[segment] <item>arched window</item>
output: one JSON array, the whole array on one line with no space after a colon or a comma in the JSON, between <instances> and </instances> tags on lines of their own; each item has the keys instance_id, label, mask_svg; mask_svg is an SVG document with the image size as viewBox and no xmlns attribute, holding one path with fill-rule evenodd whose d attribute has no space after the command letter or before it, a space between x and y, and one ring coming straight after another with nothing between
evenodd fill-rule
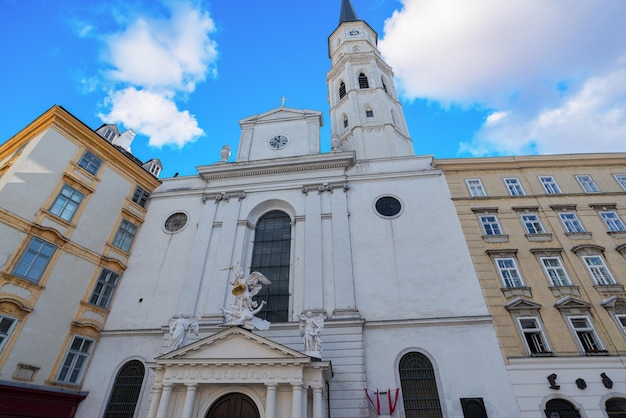
<instances>
[{"instance_id":1,"label":"arched window","mask_svg":"<svg viewBox=\"0 0 626 418\"><path fill-rule=\"evenodd\" d=\"M340 84L339 91L339 95L340 101L344 96L345 98L346 92L346 87L344 82L343 81Z\"/></svg>"},{"instance_id":2,"label":"arched window","mask_svg":"<svg viewBox=\"0 0 626 418\"><path fill-rule=\"evenodd\" d=\"M349 123L347 115L344 114L343 117L343 127L346 128L347 128Z\"/></svg>"},{"instance_id":3,"label":"arched window","mask_svg":"<svg viewBox=\"0 0 626 418\"><path fill-rule=\"evenodd\" d=\"M126 363L119 371L116 377L108 403L103 418L133 418L141 390L145 373L145 366L139 361L133 360Z\"/></svg>"},{"instance_id":4,"label":"arched window","mask_svg":"<svg viewBox=\"0 0 626 418\"><path fill-rule=\"evenodd\" d=\"M611 398L606 401L606 411L609 418L622 418L626 417L626 399L622 398Z\"/></svg>"},{"instance_id":5,"label":"arched window","mask_svg":"<svg viewBox=\"0 0 626 418\"><path fill-rule=\"evenodd\" d=\"M256 228L250 272L258 271L267 277L273 283L268 286L264 286L256 297L256 301L260 302L265 300L267 304L263 310L256 315L261 318L273 322L287 322L289 309L289 284L291 236L291 218L284 212L276 210L267 213L259 219Z\"/></svg>"},{"instance_id":6,"label":"arched window","mask_svg":"<svg viewBox=\"0 0 626 418\"><path fill-rule=\"evenodd\" d=\"M369 118L373 117L374 115L372 108L368 106L366 109L366 117Z\"/></svg>"},{"instance_id":7,"label":"arched window","mask_svg":"<svg viewBox=\"0 0 626 418\"><path fill-rule=\"evenodd\" d=\"M232 393L224 396L216 401L210 409L205 418L242 417L243 418L257 418L260 416L257 408L253 400L249 397L240 393Z\"/></svg>"},{"instance_id":8,"label":"arched window","mask_svg":"<svg viewBox=\"0 0 626 418\"><path fill-rule=\"evenodd\" d=\"M434 372L431 361L424 355L416 352L411 352L403 356L399 364L399 370L405 414L406 418L417 418L421 417L438 418L443 418Z\"/></svg>"},{"instance_id":9,"label":"arched window","mask_svg":"<svg viewBox=\"0 0 626 418\"><path fill-rule=\"evenodd\" d=\"M385 77L381 77L381 81L383 88L383 89L385 92L385 93L389 94L387 88L384 78Z\"/></svg>"},{"instance_id":10,"label":"arched window","mask_svg":"<svg viewBox=\"0 0 626 418\"><path fill-rule=\"evenodd\" d=\"M581 416L574 406L569 402L563 399L557 399L553 399L547 402L545 412L547 418L580 418Z\"/></svg>"},{"instance_id":11,"label":"arched window","mask_svg":"<svg viewBox=\"0 0 626 418\"><path fill-rule=\"evenodd\" d=\"M358 79L359 83L359 87L360 89L364 89L369 88L369 84L367 76L363 73L360 73Z\"/></svg>"}]
</instances>

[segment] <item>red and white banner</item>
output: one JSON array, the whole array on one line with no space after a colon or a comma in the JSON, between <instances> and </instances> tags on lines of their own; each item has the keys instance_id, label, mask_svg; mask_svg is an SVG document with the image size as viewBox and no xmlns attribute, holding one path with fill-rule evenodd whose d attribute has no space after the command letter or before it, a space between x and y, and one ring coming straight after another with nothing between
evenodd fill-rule
<instances>
[{"instance_id":1,"label":"red and white banner","mask_svg":"<svg viewBox=\"0 0 626 418\"><path fill-rule=\"evenodd\" d=\"M379 391L378 388L375 392L371 390L365 389L371 410L378 415L392 415L395 411L399 395L399 389L390 389L386 391Z\"/></svg>"}]
</instances>

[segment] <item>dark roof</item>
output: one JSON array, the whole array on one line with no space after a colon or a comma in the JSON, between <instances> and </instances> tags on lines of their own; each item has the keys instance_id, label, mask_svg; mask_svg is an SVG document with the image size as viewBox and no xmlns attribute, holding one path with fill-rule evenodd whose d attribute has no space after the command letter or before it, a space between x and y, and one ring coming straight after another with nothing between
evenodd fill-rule
<instances>
[{"instance_id":1,"label":"dark roof","mask_svg":"<svg viewBox=\"0 0 626 418\"><path fill-rule=\"evenodd\" d=\"M340 15L339 24L340 25L345 22L358 21L360 20L357 15L350 1L351 0L342 0Z\"/></svg>"}]
</instances>

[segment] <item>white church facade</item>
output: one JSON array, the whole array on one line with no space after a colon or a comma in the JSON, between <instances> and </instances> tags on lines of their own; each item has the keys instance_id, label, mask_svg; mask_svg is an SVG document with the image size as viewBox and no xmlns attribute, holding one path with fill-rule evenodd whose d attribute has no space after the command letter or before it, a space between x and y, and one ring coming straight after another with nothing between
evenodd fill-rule
<instances>
[{"instance_id":1,"label":"white church facade","mask_svg":"<svg viewBox=\"0 0 626 418\"><path fill-rule=\"evenodd\" d=\"M231 163L227 146L220 162L197 167L197 175L164 179L151 195L149 207L109 315L89 365L81 390L90 392L77 411L76 417L199 418L209 417L310 418L350 418L376 416L368 404L367 390L393 393L400 388L395 417L518 417L519 411L492 324L442 171L432 168L432 156L416 156L397 96L392 71L377 51L377 33L359 19L348 0L342 0L339 26L328 39L331 68L328 75L332 151L322 154L320 143L321 112L282 107L241 120L241 135L236 158ZM272 283L254 291L255 321L272 324L266 329L261 326L228 326L228 313L241 308L240 298L233 293L239 264L245 277L258 270ZM311 355L301 335L301 321L309 312L324 324L317 337L317 355ZM172 318L188 319L195 324L183 328L180 344L171 345Z\"/></svg>"}]
</instances>

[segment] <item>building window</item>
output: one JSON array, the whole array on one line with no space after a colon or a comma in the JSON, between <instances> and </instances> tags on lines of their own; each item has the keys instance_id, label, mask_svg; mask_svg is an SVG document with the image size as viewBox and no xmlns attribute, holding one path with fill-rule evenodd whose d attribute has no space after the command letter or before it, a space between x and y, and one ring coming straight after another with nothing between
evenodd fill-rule
<instances>
[{"instance_id":1,"label":"building window","mask_svg":"<svg viewBox=\"0 0 626 418\"><path fill-rule=\"evenodd\" d=\"M389 94L388 91L385 81L385 80L382 76L381 78L381 82L383 89L385 93Z\"/></svg>"},{"instance_id":2,"label":"building window","mask_svg":"<svg viewBox=\"0 0 626 418\"><path fill-rule=\"evenodd\" d=\"M358 78L359 86L360 89L365 89L369 88L369 84L367 76L363 73L360 73Z\"/></svg>"},{"instance_id":3,"label":"building window","mask_svg":"<svg viewBox=\"0 0 626 418\"><path fill-rule=\"evenodd\" d=\"M608 211L606 212L599 212L600 216L606 225L609 231L612 232L626 231L626 227L625 225L619 216L616 211Z\"/></svg>"},{"instance_id":4,"label":"building window","mask_svg":"<svg viewBox=\"0 0 626 418\"><path fill-rule=\"evenodd\" d=\"M626 314L617 314L616 313L615 318L619 327L625 336L626 334Z\"/></svg>"},{"instance_id":5,"label":"building window","mask_svg":"<svg viewBox=\"0 0 626 418\"><path fill-rule=\"evenodd\" d=\"M494 258L498 271L502 281L505 288L515 288L524 287L524 283L515 261L515 259L511 258Z\"/></svg>"},{"instance_id":6,"label":"building window","mask_svg":"<svg viewBox=\"0 0 626 418\"><path fill-rule=\"evenodd\" d=\"M347 115L344 114L343 117L343 127L346 128L347 128L349 123Z\"/></svg>"},{"instance_id":7,"label":"building window","mask_svg":"<svg viewBox=\"0 0 626 418\"><path fill-rule=\"evenodd\" d=\"M547 340L541 326L538 318L534 317L518 317L517 320L522 334L525 347L528 353L532 355L551 353L551 350L547 343Z\"/></svg>"},{"instance_id":8,"label":"building window","mask_svg":"<svg viewBox=\"0 0 626 418\"><path fill-rule=\"evenodd\" d=\"M291 218L283 211L271 211L262 216L257 223L250 272L257 271L263 274L272 282L271 286L264 286L256 298L260 301L265 300L267 305L257 316L272 322L287 322L289 309L289 292L291 253Z\"/></svg>"},{"instance_id":9,"label":"building window","mask_svg":"<svg viewBox=\"0 0 626 418\"><path fill-rule=\"evenodd\" d=\"M85 151L78 163L79 166L83 168L91 174L96 175L103 161L97 157L89 151Z\"/></svg>"},{"instance_id":10,"label":"building window","mask_svg":"<svg viewBox=\"0 0 626 418\"><path fill-rule=\"evenodd\" d=\"M137 203L140 207L145 207L150 196L150 195L147 191L142 188L138 186L137 186L134 192L132 199L133 202Z\"/></svg>"},{"instance_id":11,"label":"building window","mask_svg":"<svg viewBox=\"0 0 626 418\"><path fill-rule=\"evenodd\" d=\"M368 107L366 110L366 117L368 118L372 118L374 115L372 108Z\"/></svg>"},{"instance_id":12,"label":"building window","mask_svg":"<svg viewBox=\"0 0 626 418\"><path fill-rule=\"evenodd\" d=\"M187 223L188 219L187 214L180 212L170 215L166 220L164 226L165 230L172 233L177 232L183 229Z\"/></svg>"},{"instance_id":13,"label":"building window","mask_svg":"<svg viewBox=\"0 0 626 418\"><path fill-rule=\"evenodd\" d=\"M617 283L605 263L603 258L599 255L593 255L591 256L581 256L587 268L595 283L600 286L605 285L613 285Z\"/></svg>"},{"instance_id":14,"label":"building window","mask_svg":"<svg viewBox=\"0 0 626 418\"><path fill-rule=\"evenodd\" d=\"M575 176L583 190L587 193L595 193L600 192L599 188L597 186L590 175L578 175L576 176Z\"/></svg>"},{"instance_id":15,"label":"building window","mask_svg":"<svg viewBox=\"0 0 626 418\"><path fill-rule=\"evenodd\" d=\"M615 174L614 176L617 181L626 192L626 174Z\"/></svg>"},{"instance_id":16,"label":"building window","mask_svg":"<svg viewBox=\"0 0 626 418\"><path fill-rule=\"evenodd\" d=\"M417 418L421 417L438 418L443 418L434 370L431 362L425 355L415 352L411 352L404 355L399 362L399 371L405 416L407 418Z\"/></svg>"},{"instance_id":17,"label":"building window","mask_svg":"<svg viewBox=\"0 0 626 418\"><path fill-rule=\"evenodd\" d=\"M583 226L579 220L576 213L568 212L562 212L564 213L559 213L559 217L564 225L565 231L569 233L586 232Z\"/></svg>"},{"instance_id":18,"label":"building window","mask_svg":"<svg viewBox=\"0 0 626 418\"><path fill-rule=\"evenodd\" d=\"M502 235L502 231L499 224L497 217L494 215L479 215L479 219L485 235Z\"/></svg>"},{"instance_id":19,"label":"building window","mask_svg":"<svg viewBox=\"0 0 626 418\"><path fill-rule=\"evenodd\" d=\"M17 322L17 319L3 315L0 315L0 353L5 346L7 341Z\"/></svg>"},{"instance_id":20,"label":"building window","mask_svg":"<svg viewBox=\"0 0 626 418\"><path fill-rule=\"evenodd\" d=\"M545 412L547 418L581 418L580 414L573 405L569 402L565 400L561 399L552 399L546 403L546 407Z\"/></svg>"},{"instance_id":21,"label":"building window","mask_svg":"<svg viewBox=\"0 0 626 418\"><path fill-rule=\"evenodd\" d=\"M560 257L540 257L540 261L545 272L550 282L552 287L567 286L571 286L571 282L562 264Z\"/></svg>"},{"instance_id":22,"label":"building window","mask_svg":"<svg viewBox=\"0 0 626 418\"><path fill-rule=\"evenodd\" d=\"M626 399L622 398L611 398L606 401L605 405L608 418L622 418L626 416Z\"/></svg>"},{"instance_id":23,"label":"building window","mask_svg":"<svg viewBox=\"0 0 626 418\"><path fill-rule=\"evenodd\" d=\"M520 217L525 229L527 234L542 234L546 232L543 227L537 214L521 214Z\"/></svg>"},{"instance_id":24,"label":"building window","mask_svg":"<svg viewBox=\"0 0 626 418\"><path fill-rule=\"evenodd\" d=\"M472 197L482 197L486 196L486 193L483 187L482 183L480 179L465 179L466 183Z\"/></svg>"},{"instance_id":25,"label":"building window","mask_svg":"<svg viewBox=\"0 0 626 418\"><path fill-rule=\"evenodd\" d=\"M137 231L138 227L127 220L123 219L120 225L113 241L113 246L127 252L129 251Z\"/></svg>"},{"instance_id":26,"label":"building window","mask_svg":"<svg viewBox=\"0 0 626 418\"><path fill-rule=\"evenodd\" d=\"M13 271L13 275L38 283L44 272L57 247L38 238L33 237L24 253L21 257Z\"/></svg>"},{"instance_id":27,"label":"building window","mask_svg":"<svg viewBox=\"0 0 626 418\"><path fill-rule=\"evenodd\" d=\"M507 188L511 196L516 196L525 195L525 193L520 182L518 178L504 178L504 181Z\"/></svg>"},{"instance_id":28,"label":"building window","mask_svg":"<svg viewBox=\"0 0 626 418\"><path fill-rule=\"evenodd\" d=\"M111 299L117 284L120 275L104 268L101 272L95 287L89 301L92 304L107 309L109 308Z\"/></svg>"},{"instance_id":29,"label":"building window","mask_svg":"<svg viewBox=\"0 0 626 418\"><path fill-rule=\"evenodd\" d=\"M560 194L561 192L559 187L555 179L551 176L539 176L539 179L547 194Z\"/></svg>"},{"instance_id":30,"label":"building window","mask_svg":"<svg viewBox=\"0 0 626 418\"><path fill-rule=\"evenodd\" d=\"M74 336L56 380L61 383L78 384L86 367L90 355L94 344L94 341L78 336Z\"/></svg>"},{"instance_id":31,"label":"building window","mask_svg":"<svg viewBox=\"0 0 626 418\"><path fill-rule=\"evenodd\" d=\"M345 98L346 92L346 86L344 82L343 81L340 84L339 91L339 95L340 101L344 96Z\"/></svg>"},{"instance_id":32,"label":"building window","mask_svg":"<svg viewBox=\"0 0 626 418\"><path fill-rule=\"evenodd\" d=\"M154 162L150 164L149 168L149 172L155 176L156 178L160 174L161 168L156 162Z\"/></svg>"},{"instance_id":33,"label":"building window","mask_svg":"<svg viewBox=\"0 0 626 418\"><path fill-rule=\"evenodd\" d=\"M568 319L575 334L582 350L586 353L595 353L605 350L588 316L568 316Z\"/></svg>"},{"instance_id":34,"label":"building window","mask_svg":"<svg viewBox=\"0 0 626 418\"><path fill-rule=\"evenodd\" d=\"M393 217L399 214L402 208L400 201L394 197L390 196L384 196L377 200L375 204L375 208L378 213L383 216L388 217Z\"/></svg>"},{"instance_id":35,"label":"building window","mask_svg":"<svg viewBox=\"0 0 626 418\"><path fill-rule=\"evenodd\" d=\"M71 221L85 195L68 185L64 185L59 194L53 203L49 210L52 213L67 221Z\"/></svg>"},{"instance_id":36,"label":"building window","mask_svg":"<svg viewBox=\"0 0 626 418\"><path fill-rule=\"evenodd\" d=\"M120 370L116 376L103 418L133 418L134 416L143 383L145 372L145 366L139 361L133 360L126 363Z\"/></svg>"}]
</instances>

